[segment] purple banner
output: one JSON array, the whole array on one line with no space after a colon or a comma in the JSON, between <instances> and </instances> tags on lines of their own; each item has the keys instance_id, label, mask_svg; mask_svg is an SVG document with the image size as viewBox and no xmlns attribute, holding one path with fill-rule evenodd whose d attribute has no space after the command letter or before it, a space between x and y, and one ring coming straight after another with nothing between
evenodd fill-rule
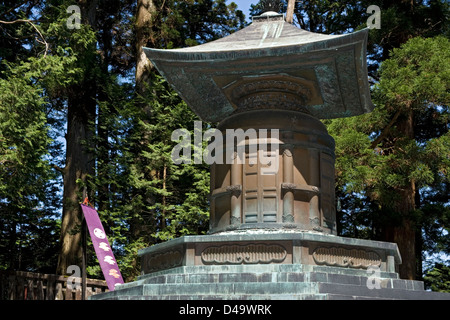
<instances>
[{"instance_id":1,"label":"purple banner","mask_svg":"<svg viewBox=\"0 0 450 320\"><path fill-rule=\"evenodd\" d=\"M124 282L111 248L96 210L89 206L82 204L81 205L88 228L96 254L109 289L110 291L114 291L116 284L123 284Z\"/></svg>"}]
</instances>

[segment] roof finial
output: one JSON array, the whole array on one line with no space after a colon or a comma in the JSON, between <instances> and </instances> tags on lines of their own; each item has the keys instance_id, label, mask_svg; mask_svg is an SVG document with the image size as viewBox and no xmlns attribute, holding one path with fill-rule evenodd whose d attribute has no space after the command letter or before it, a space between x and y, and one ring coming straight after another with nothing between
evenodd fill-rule
<instances>
[{"instance_id":1,"label":"roof finial","mask_svg":"<svg viewBox=\"0 0 450 320\"><path fill-rule=\"evenodd\" d=\"M271 12L278 13L282 10L283 6L282 1L280 0L261 0L262 12L262 13Z\"/></svg>"},{"instance_id":2,"label":"roof finial","mask_svg":"<svg viewBox=\"0 0 450 320\"><path fill-rule=\"evenodd\" d=\"M258 5L258 7L260 10L260 15L254 16L252 16L252 22L257 22L278 21L283 21L284 19L284 14L278 12L281 12L283 8L283 4L281 0L261 0Z\"/></svg>"}]
</instances>

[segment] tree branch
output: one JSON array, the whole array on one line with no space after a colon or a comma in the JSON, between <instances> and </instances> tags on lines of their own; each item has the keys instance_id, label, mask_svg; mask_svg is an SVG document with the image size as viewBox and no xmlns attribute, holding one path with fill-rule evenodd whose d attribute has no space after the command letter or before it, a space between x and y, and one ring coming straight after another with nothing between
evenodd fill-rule
<instances>
[{"instance_id":1,"label":"tree branch","mask_svg":"<svg viewBox=\"0 0 450 320\"><path fill-rule=\"evenodd\" d=\"M42 40L43 41L41 41L36 38L36 40L40 43L44 44L46 48L45 50L44 57L46 57L49 47L49 46L44 37L35 24L30 20L20 19L16 19L18 20L10 21L4 21L0 20L0 23L7 24L12 24L22 22L29 23L36 31L40 36Z\"/></svg>"},{"instance_id":2,"label":"tree branch","mask_svg":"<svg viewBox=\"0 0 450 320\"><path fill-rule=\"evenodd\" d=\"M57 164L52 164L52 166L55 170L59 172L63 175L66 173L66 169L64 168L62 168L56 165Z\"/></svg>"},{"instance_id":3,"label":"tree branch","mask_svg":"<svg viewBox=\"0 0 450 320\"><path fill-rule=\"evenodd\" d=\"M373 141L370 147L371 147L371 149L375 148L386 136L388 133L391 127L392 127L399 116L401 112L401 109L399 109L389 123L383 130L382 132L378 137L378 138Z\"/></svg>"}]
</instances>

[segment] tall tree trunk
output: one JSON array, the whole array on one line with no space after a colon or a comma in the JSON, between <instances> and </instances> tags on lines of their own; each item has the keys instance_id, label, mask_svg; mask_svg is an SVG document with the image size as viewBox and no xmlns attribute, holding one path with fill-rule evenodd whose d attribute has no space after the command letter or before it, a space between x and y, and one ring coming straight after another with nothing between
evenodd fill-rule
<instances>
[{"instance_id":1,"label":"tall tree trunk","mask_svg":"<svg viewBox=\"0 0 450 320\"><path fill-rule=\"evenodd\" d=\"M95 80L93 74L95 61L89 60L83 61L85 70L85 79L79 84L72 87L69 93L67 117L66 152L66 164L63 170L63 182L64 186L63 197L63 208L60 240L61 250L58 259L57 274L66 274L68 266L73 265L81 266L82 253L81 236L81 226L82 216L81 209L79 204L84 190L80 190L77 180L81 180L84 184L88 175L94 175L94 159L88 147L93 134L92 126L96 115L96 89ZM77 3L80 5L82 22L91 25L95 30L95 14L98 0L81 0ZM83 50L91 51L96 48L79 48L82 57ZM94 57L88 51L87 57Z\"/></svg>"},{"instance_id":2,"label":"tall tree trunk","mask_svg":"<svg viewBox=\"0 0 450 320\"><path fill-rule=\"evenodd\" d=\"M391 225L385 226L382 240L397 243L403 263L399 267L399 272L400 278L413 280L416 279L416 223L410 214L416 209L416 184L414 180L410 180L409 184L398 190L398 199L393 206L394 210L401 215L401 223L398 225ZM405 139L414 140L413 113L412 109L409 109L404 117L399 118L397 128L402 133Z\"/></svg>"},{"instance_id":3,"label":"tall tree trunk","mask_svg":"<svg viewBox=\"0 0 450 320\"><path fill-rule=\"evenodd\" d=\"M414 202L415 184L412 180L410 186L399 193L403 197L397 204L397 210L402 214L402 225L393 227L392 242L397 243L402 259L402 263L399 268L399 274L400 278L413 280L416 279L416 227L415 222L410 215L415 206Z\"/></svg>"},{"instance_id":4,"label":"tall tree trunk","mask_svg":"<svg viewBox=\"0 0 450 320\"><path fill-rule=\"evenodd\" d=\"M152 42L152 18L155 8L153 0L137 0L137 6L136 21L135 25L136 29L136 71L135 75L136 79L136 86L138 94L143 94L145 90L145 85L149 80L153 67L150 61L146 56L144 52L143 47L147 46L149 42Z\"/></svg>"},{"instance_id":5,"label":"tall tree trunk","mask_svg":"<svg viewBox=\"0 0 450 320\"><path fill-rule=\"evenodd\" d=\"M416 279L416 228L415 223L406 212L405 208L410 207L411 203L410 202L410 190L406 190L401 193L405 196L397 205L404 205L404 207L398 209L402 211L402 220L401 225L393 226L385 226L385 229L383 233L383 241L392 242L397 244L399 249L402 260L402 263L399 267L399 275L401 279L408 279L412 280Z\"/></svg>"},{"instance_id":6,"label":"tall tree trunk","mask_svg":"<svg viewBox=\"0 0 450 320\"><path fill-rule=\"evenodd\" d=\"M66 165L64 171L63 211L60 242L61 244L61 251L58 260L57 274L66 274L67 267L71 265L80 265L82 252L81 241L81 212L79 203L82 199L83 190L80 190L77 180L86 181L87 175L93 175L94 171L94 159L87 149L86 142L92 138L91 120L95 117L95 100L90 89L82 93L83 88L79 88L69 101L68 106L68 119L66 141Z\"/></svg>"}]
</instances>

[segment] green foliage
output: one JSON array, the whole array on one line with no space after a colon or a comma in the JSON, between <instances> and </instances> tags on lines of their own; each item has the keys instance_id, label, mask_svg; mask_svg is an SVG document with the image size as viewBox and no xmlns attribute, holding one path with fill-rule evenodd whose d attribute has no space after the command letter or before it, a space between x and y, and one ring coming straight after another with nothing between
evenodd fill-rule
<instances>
[{"instance_id":1,"label":"green foliage","mask_svg":"<svg viewBox=\"0 0 450 320\"><path fill-rule=\"evenodd\" d=\"M152 18L153 26L152 34L154 35L151 40L150 47L170 49L195 45L223 37L243 27L245 23L245 18L241 10L237 10L237 5L233 2L227 5L225 0L191 0L185 1L163 0L157 0L153 2L156 7L161 8Z\"/></svg>"},{"instance_id":2,"label":"green foliage","mask_svg":"<svg viewBox=\"0 0 450 320\"><path fill-rule=\"evenodd\" d=\"M16 42L22 59L14 59L3 46L0 51L7 54L1 57L0 78L0 230L1 234L0 269L13 269L54 273L58 254L58 245L60 223L59 218L62 201L60 179L53 166L61 164L64 157L61 140L65 104L69 88L81 80L84 76L86 68L76 46L95 45L93 34L84 28L67 33L65 7L61 7L50 15L42 19L39 25L22 22L6 25L5 40L9 43ZM35 28L40 29L39 42L19 41L25 37L30 37L36 32ZM18 18L29 19L24 13L9 10L11 21ZM21 8L28 8L29 12L35 8L28 3ZM45 50L43 37L48 44L48 51Z\"/></svg>"},{"instance_id":3,"label":"green foliage","mask_svg":"<svg viewBox=\"0 0 450 320\"><path fill-rule=\"evenodd\" d=\"M378 99L378 103L388 104L392 108L411 107L419 111L423 111L430 107L442 105L445 107L449 103L450 99L449 85L450 81L450 68L449 63L450 59L449 40L444 37L440 36L432 39L425 39L420 37L412 39L400 47L393 50L391 56L388 60L384 61L380 69L381 79L374 94ZM445 115L440 115L439 120L445 120Z\"/></svg>"},{"instance_id":4,"label":"green foliage","mask_svg":"<svg viewBox=\"0 0 450 320\"><path fill-rule=\"evenodd\" d=\"M186 128L191 131L193 137L194 122L197 118L181 99L169 89L167 84L161 77L155 77L152 83L151 96L142 97L144 104L151 107L153 115L148 121L139 120L137 124L138 128L138 137L131 137L130 141L135 141L139 144L145 138L148 144L141 146L132 146L132 150L139 149L138 160L131 164L130 171L130 184L139 196L135 200L133 204L142 210L150 213L151 218L155 221L151 235L153 239L151 242L157 242L188 234L198 234L206 231L206 224L208 220L208 209L207 196L209 192L209 171L206 165L187 164L175 165L171 158L171 152L176 143L171 140L172 132L177 129Z\"/></svg>"},{"instance_id":5,"label":"green foliage","mask_svg":"<svg viewBox=\"0 0 450 320\"><path fill-rule=\"evenodd\" d=\"M329 133L336 138L336 153L338 160L336 167L338 182L345 181L348 192L360 192L381 183L383 187L379 189L400 187L413 179L421 186L428 186L435 181L435 173L448 180L448 134L446 126L448 119L449 85L449 64L450 60L449 41L441 37L433 39L414 38L401 48L393 52L393 56L382 64L380 83L374 88L373 98L376 108L372 113L347 119L338 119L328 122ZM412 138L401 137L396 124L390 124L396 113L408 112L414 110L417 122L428 122L431 128L420 128ZM372 145L381 138L392 139L396 138L394 142ZM364 181L367 187L357 188L352 186L364 186ZM430 115L430 119L425 119L424 115ZM439 126L441 130L435 131Z\"/></svg>"},{"instance_id":6,"label":"green foliage","mask_svg":"<svg viewBox=\"0 0 450 320\"><path fill-rule=\"evenodd\" d=\"M399 48L392 51L390 58L382 63L379 73L380 81L373 88L372 98L376 108L372 113L346 119L337 119L327 122L329 133L336 139L336 171L337 193L344 205L340 213L342 233L348 235L364 235L370 238L377 238L378 228L387 225L402 225L402 219L397 204L401 202L401 191L407 189L413 182L417 189L415 210L408 213L408 217L423 231L423 249L429 253L447 252L445 245L448 241L444 235L449 228L448 219L448 197L450 147L448 127L449 113L450 60L449 39L442 37L433 38L413 38ZM411 117L412 131L404 130L409 117ZM349 220L356 225L348 224Z\"/></svg>"},{"instance_id":7,"label":"green foliage","mask_svg":"<svg viewBox=\"0 0 450 320\"><path fill-rule=\"evenodd\" d=\"M5 63L7 68L0 79L0 220L2 221L0 229L2 242L0 253L0 268L19 268L27 270L45 269L52 270L51 262L55 263L56 239L58 235L57 223L49 217L53 216L52 204L55 200L47 194L53 191L51 181L55 176L48 159L48 151L51 141L48 131L46 112L48 105L48 99L44 92L65 83L63 68L72 61L57 57L48 57L32 58L18 64Z\"/></svg>"},{"instance_id":8,"label":"green foliage","mask_svg":"<svg viewBox=\"0 0 450 320\"><path fill-rule=\"evenodd\" d=\"M450 292L450 267L442 264L436 264L434 268L428 271L424 279L425 283L432 291L443 292Z\"/></svg>"}]
</instances>

